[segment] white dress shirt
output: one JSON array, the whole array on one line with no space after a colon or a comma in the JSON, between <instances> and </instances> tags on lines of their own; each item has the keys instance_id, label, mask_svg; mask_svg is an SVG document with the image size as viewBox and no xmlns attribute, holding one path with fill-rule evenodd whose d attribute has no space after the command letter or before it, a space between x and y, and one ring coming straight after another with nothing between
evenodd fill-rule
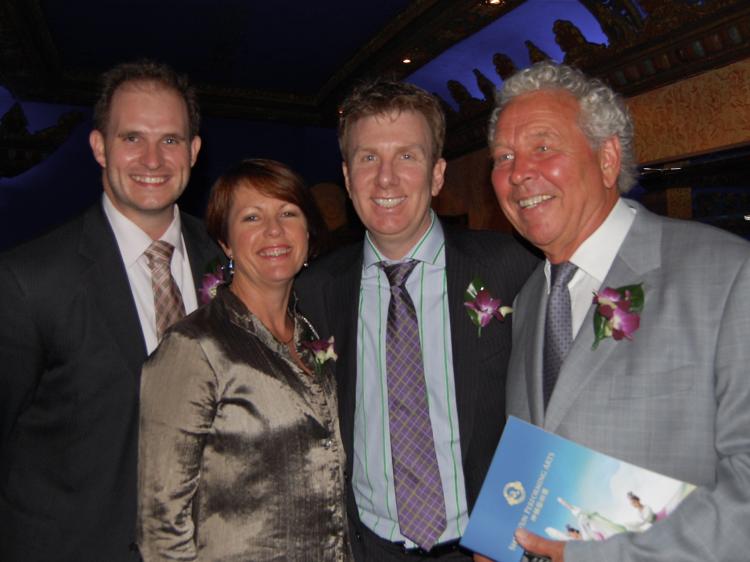
<instances>
[{"instance_id":1,"label":"white dress shirt","mask_svg":"<svg viewBox=\"0 0 750 562\"><path fill-rule=\"evenodd\" d=\"M592 304L593 294L599 290L634 220L636 211L620 198L605 220L578 248L571 257L569 261L579 268L568 285L571 301L572 337L575 338ZM546 259L545 268L548 295L550 290L550 262Z\"/></svg>"},{"instance_id":2,"label":"white dress shirt","mask_svg":"<svg viewBox=\"0 0 750 562\"><path fill-rule=\"evenodd\" d=\"M155 311L151 277L148 261L144 253L152 242L151 237L118 210L112 203L107 195L103 194L102 199L104 212L113 230L125 267L138 315L148 355L156 348L158 343L155 320ZM160 239L173 245L175 249L171 261L171 272L181 293L187 315L197 308L197 297L189 261L181 229L180 215L177 205L174 205L174 219Z\"/></svg>"}]
</instances>

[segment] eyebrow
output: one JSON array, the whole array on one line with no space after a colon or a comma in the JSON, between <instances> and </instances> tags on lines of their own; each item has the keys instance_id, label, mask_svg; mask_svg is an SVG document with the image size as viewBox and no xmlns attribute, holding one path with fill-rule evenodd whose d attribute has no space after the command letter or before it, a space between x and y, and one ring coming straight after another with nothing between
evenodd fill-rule
<instances>
[{"instance_id":1,"label":"eyebrow","mask_svg":"<svg viewBox=\"0 0 750 562\"><path fill-rule=\"evenodd\" d=\"M129 136L148 136L148 133L141 130L129 130L117 133L117 137L121 138ZM187 137L185 134L174 132L168 132L159 135L159 138L172 137L183 141L187 139Z\"/></svg>"}]
</instances>

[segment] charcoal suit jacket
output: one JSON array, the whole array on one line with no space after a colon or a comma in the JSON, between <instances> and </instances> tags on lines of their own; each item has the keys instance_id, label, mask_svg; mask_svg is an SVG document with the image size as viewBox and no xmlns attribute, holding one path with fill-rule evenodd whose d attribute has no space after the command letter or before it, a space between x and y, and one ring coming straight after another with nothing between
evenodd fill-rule
<instances>
[{"instance_id":1,"label":"charcoal suit jacket","mask_svg":"<svg viewBox=\"0 0 750 562\"><path fill-rule=\"evenodd\" d=\"M131 290L115 237L99 202L77 218L40 239L21 246L0 257L0 503L0 557L4 562L59 561L117 561L138 558L132 544L135 538L138 399L141 366L146 357L146 347ZM193 275L198 281L209 263L220 255L218 247L208 238L199 220L182 214L182 229Z\"/></svg>"},{"instance_id":2,"label":"charcoal suit jacket","mask_svg":"<svg viewBox=\"0 0 750 562\"><path fill-rule=\"evenodd\" d=\"M505 423L504 395L506 367L510 354L512 315L503 322L493 320L478 337L477 328L470 320L464 305L466 288L475 277L480 277L493 295L510 304L539 260L507 234L451 229L444 226L447 281L455 389L465 487L469 509L473 506ZM300 277L296 285L299 309L311 320L322 337L335 336L336 349L339 356L336 367L342 436L347 457L348 509L355 558L361 560L370 558L362 552L360 521L351 485L355 397L357 373L356 365L358 309L362 270L363 244L358 243L340 250L315 262ZM429 342L425 342L424 353L430 353Z\"/></svg>"}]
</instances>

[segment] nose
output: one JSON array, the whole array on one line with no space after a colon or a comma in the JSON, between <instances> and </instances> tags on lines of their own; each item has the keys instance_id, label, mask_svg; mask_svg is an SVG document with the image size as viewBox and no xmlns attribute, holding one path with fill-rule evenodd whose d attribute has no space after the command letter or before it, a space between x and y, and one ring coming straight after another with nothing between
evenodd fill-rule
<instances>
[{"instance_id":1,"label":"nose","mask_svg":"<svg viewBox=\"0 0 750 562\"><path fill-rule=\"evenodd\" d=\"M388 159L383 158L379 165L377 178L378 184L381 188L386 189L394 185L397 179L392 162Z\"/></svg>"},{"instance_id":2,"label":"nose","mask_svg":"<svg viewBox=\"0 0 750 562\"><path fill-rule=\"evenodd\" d=\"M531 158L517 151L514 155L511 165L510 178L510 184L520 186L528 180L532 179L537 173L535 165Z\"/></svg>"},{"instance_id":3,"label":"nose","mask_svg":"<svg viewBox=\"0 0 750 562\"><path fill-rule=\"evenodd\" d=\"M278 236L281 232L281 224L279 218L275 216L270 216L265 222L265 232L267 236L274 237Z\"/></svg>"},{"instance_id":4,"label":"nose","mask_svg":"<svg viewBox=\"0 0 750 562\"><path fill-rule=\"evenodd\" d=\"M146 168L151 170L158 169L161 165L163 161L161 146L159 143L144 143L144 149L141 156L141 162Z\"/></svg>"}]
</instances>

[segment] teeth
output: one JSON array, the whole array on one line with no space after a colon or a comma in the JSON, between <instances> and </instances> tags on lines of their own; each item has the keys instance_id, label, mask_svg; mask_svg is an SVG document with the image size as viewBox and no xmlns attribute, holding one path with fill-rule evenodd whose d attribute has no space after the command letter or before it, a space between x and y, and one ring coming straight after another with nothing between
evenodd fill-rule
<instances>
[{"instance_id":1,"label":"teeth","mask_svg":"<svg viewBox=\"0 0 750 562\"><path fill-rule=\"evenodd\" d=\"M407 198L405 197L395 197L391 198L374 198L373 200L376 205L387 208L391 208L395 207Z\"/></svg>"},{"instance_id":2,"label":"teeth","mask_svg":"<svg viewBox=\"0 0 750 562\"><path fill-rule=\"evenodd\" d=\"M527 208L535 206L543 202L552 198L552 195L539 195L518 201L521 208Z\"/></svg>"},{"instance_id":3,"label":"teeth","mask_svg":"<svg viewBox=\"0 0 750 562\"><path fill-rule=\"evenodd\" d=\"M261 256L276 257L287 254L292 250L289 248L274 248L262 251Z\"/></svg>"},{"instance_id":4,"label":"teeth","mask_svg":"<svg viewBox=\"0 0 750 562\"><path fill-rule=\"evenodd\" d=\"M152 176L132 176L134 180L142 183L153 184L160 184L165 182L167 178L160 176L156 177Z\"/></svg>"}]
</instances>

